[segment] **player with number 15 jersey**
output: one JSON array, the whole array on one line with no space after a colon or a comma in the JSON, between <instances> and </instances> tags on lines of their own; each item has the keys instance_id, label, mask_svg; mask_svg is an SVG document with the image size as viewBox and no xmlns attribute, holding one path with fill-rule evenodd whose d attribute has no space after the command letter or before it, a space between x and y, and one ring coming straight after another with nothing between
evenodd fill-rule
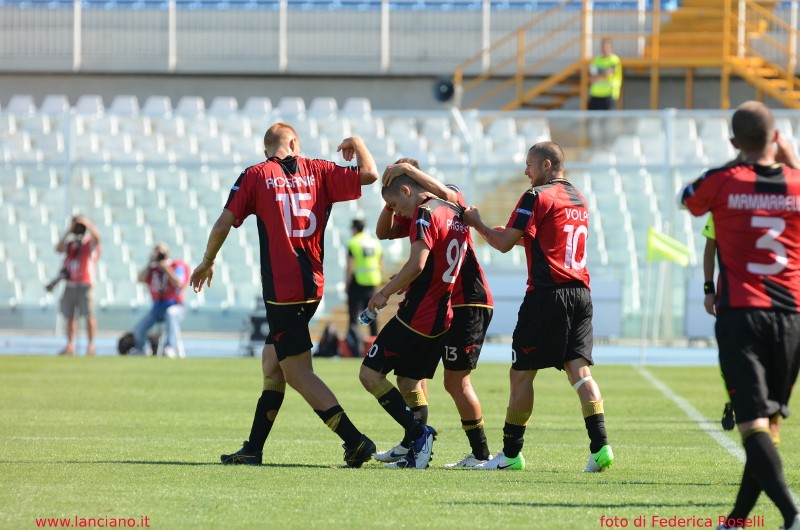
<instances>
[{"instance_id":1,"label":"player with number 15 jersey","mask_svg":"<svg viewBox=\"0 0 800 530\"><path fill-rule=\"evenodd\" d=\"M343 167L327 161L293 157L283 158L272 157L264 162L246 169L239 177L232 189L225 207L237 217L234 227L239 227L250 214L256 214L260 244L263 290L265 302L273 304L299 303L317 301L322 297L324 285L323 268L323 236L333 203L357 199L362 195L358 168Z\"/></svg>"}]
</instances>

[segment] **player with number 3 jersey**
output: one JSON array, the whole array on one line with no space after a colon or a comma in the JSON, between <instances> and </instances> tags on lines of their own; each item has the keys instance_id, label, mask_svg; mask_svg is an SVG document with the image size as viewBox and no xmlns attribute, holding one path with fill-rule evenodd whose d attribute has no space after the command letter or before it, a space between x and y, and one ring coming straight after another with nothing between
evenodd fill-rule
<instances>
[{"instance_id":1,"label":"player with number 3 jersey","mask_svg":"<svg viewBox=\"0 0 800 530\"><path fill-rule=\"evenodd\" d=\"M533 186L522 195L505 228L494 229L484 225L476 208L468 208L464 214L465 223L476 228L492 247L507 253L521 238L526 251L528 275L528 285L512 340L511 394L504 429L504 449L488 462L478 465L477 469L524 470L525 462L521 452L527 422L533 410L533 381L538 369L552 367L564 369L580 400L586 428L590 439L590 455L584 471L591 472L601 471L611 466L614 458L606 437L603 403L599 388L591 376L592 352L592 307L587 266L587 245L589 214L584 197L563 175L564 156L560 146L552 142L540 142L529 149L525 173Z\"/></svg>"},{"instance_id":2,"label":"player with number 3 jersey","mask_svg":"<svg viewBox=\"0 0 800 530\"><path fill-rule=\"evenodd\" d=\"M800 530L800 516L786 481L777 447L781 417L787 417L789 398L800 369L800 170L800 165L789 142L776 130L773 114L762 102L748 101L738 107L731 119L732 145L740 151L737 158L721 168L709 170L682 190L679 200L695 217L711 212L715 223L717 254L719 265L718 287L715 301L717 316L715 331L718 344L720 365L746 453L745 467L734 507L720 528L741 527L763 490L781 512L786 530Z\"/></svg>"}]
</instances>

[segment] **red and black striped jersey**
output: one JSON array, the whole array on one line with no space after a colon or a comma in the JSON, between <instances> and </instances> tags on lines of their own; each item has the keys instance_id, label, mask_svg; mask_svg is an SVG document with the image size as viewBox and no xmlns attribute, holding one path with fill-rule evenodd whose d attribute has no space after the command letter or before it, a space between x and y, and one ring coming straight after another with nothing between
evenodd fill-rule
<instances>
[{"instance_id":1,"label":"red and black striped jersey","mask_svg":"<svg viewBox=\"0 0 800 530\"><path fill-rule=\"evenodd\" d=\"M455 284L451 301L453 307L467 305L493 307L493 299L483 271L477 259L470 230L467 236L467 248L460 271ZM395 213L395 222L401 229L395 239L408 236L410 229L410 219ZM466 202L462 193L455 185L450 184L446 185L458 193L458 205L466 209Z\"/></svg>"},{"instance_id":2,"label":"red and black striped jersey","mask_svg":"<svg viewBox=\"0 0 800 530\"><path fill-rule=\"evenodd\" d=\"M357 168L345 168L328 161L307 159L302 157L289 157L282 159L273 157L262 163L248 168L241 174L232 188L225 206L236 218L235 227L239 227L250 214L256 214L260 244L261 271L265 302L271 303L294 303L320 300L324 286L323 268L324 247L324 233L333 203L356 199L361 196L360 176Z\"/></svg>"},{"instance_id":3,"label":"red and black striped jersey","mask_svg":"<svg viewBox=\"0 0 800 530\"><path fill-rule=\"evenodd\" d=\"M528 291L554 288L564 284L579 282L589 289L590 279L587 267L587 242L589 222L589 214L585 200L581 193L566 179L555 179L549 183L529 189L520 199L508 222L506 227L522 230L528 270Z\"/></svg>"},{"instance_id":4,"label":"red and black striped jersey","mask_svg":"<svg viewBox=\"0 0 800 530\"><path fill-rule=\"evenodd\" d=\"M460 219L460 207L436 198L428 198L416 209L409 235L412 244L418 240L422 240L430 251L423 269L419 276L412 281L398 307L397 316L399 320L418 333L428 336L437 336L448 329L452 320L451 297L466 250L469 229Z\"/></svg>"},{"instance_id":5,"label":"red and black striped jersey","mask_svg":"<svg viewBox=\"0 0 800 530\"><path fill-rule=\"evenodd\" d=\"M718 309L741 308L777 309L800 312L800 172L779 164L767 167L745 163L738 163L710 170L684 188L680 199L694 216L711 212L714 218L719 268L717 302Z\"/></svg>"}]
</instances>

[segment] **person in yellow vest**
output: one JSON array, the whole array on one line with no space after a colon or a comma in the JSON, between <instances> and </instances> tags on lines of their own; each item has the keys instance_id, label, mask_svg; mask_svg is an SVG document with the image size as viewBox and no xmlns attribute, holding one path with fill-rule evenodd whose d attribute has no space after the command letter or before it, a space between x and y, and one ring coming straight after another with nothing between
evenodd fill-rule
<instances>
[{"instance_id":1,"label":"person in yellow vest","mask_svg":"<svg viewBox=\"0 0 800 530\"><path fill-rule=\"evenodd\" d=\"M375 287L382 283L382 248L379 241L364 231L365 225L363 220L354 219L351 226L353 237L347 242L348 256L346 274L346 290L348 298L349 321L351 329L357 325L357 318L359 314L368 304L371 298L375 293ZM374 319L370 326L370 332L373 337L377 335L377 323Z\"/></svg>"},{"instance_id":2,"label":"person in yellow vest","mask_svg":"<svg viewBox=\"0 0 800 530\"><path fill-rule=\"evenodd\" d=\"M611 40L606 38L601 41L602 55L595 57L590 64L590 96L588 104L588 110L611 110L615 108L620 95L622 84L622 66L619 57L613 53Z\"/></svg>"}]
</instances>

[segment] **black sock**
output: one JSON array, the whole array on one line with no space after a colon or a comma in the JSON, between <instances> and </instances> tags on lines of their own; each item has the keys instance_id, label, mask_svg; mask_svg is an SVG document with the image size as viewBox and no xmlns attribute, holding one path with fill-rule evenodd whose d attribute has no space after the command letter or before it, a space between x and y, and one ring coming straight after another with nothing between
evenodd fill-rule
<instances>
[{"instance_id":1,"label":"black sock","mask_svg":"<svg viewBox=\"0 0 800 530\"><path fill-rule=\"evenodd\" d=\"M267 438L272 427L276 416L282 404L285 394L281 392L273 390L264 390L258 401L248 442L245 445L245 450L253 452L262 452Z\"/></svg>"},{"instance_id":2,"label":"black sock","mask_svg":"<svg viewBox=\"0 0 800 530\"><path fill-rule=\"evenodd\" d=\"M359 443L361 438L361 433L351 422L341 406L337 405L324 411L314 410L324 423L345 442L346 445L351 447Z\"/></svg>"},{"instance_id":3,"label":"black sock","mask_svg":"<svg viewBox=\"0 0 800 530\"><path fill-rule=\"evenodd\" d=\"M412 407L411 410L418 422L423 425L427 425L428 415L428 405L421 405L423 406Z\"/></svg>"},{"instance_id":4,"label":"black sock","mask_svg":"<svg viewBox=\"0 0 800 530\"><path fill-rule=\"evenodd\" d=\"M762 490L757 481L750 471L750 465L746 464L744 470L734 507L730 513L727 519L745 519L750 513L755 506Z\"/></svg>"},{"instance_id":5,"label":"black sock","mask_svg":"<svg viewBox=\"0 0 800 530\"><path fill-rule=\"evenodd\" d=\"M418 422L413 413L406 404L404 398L397 388L393 387L388 391L377 398L379 403L396 422L401 425L406 432L406 436L413 440L417 438L423 434L422 425Z\"/></svg>"},{"instance_id":6,"label":"black sock","mask_svg":"<svg viewBox=\"0 0 800 530\"><path fill-rule=\"evenodd\" d=\"M503 430L503 451L506 457L511 458L515 458L520 453L524 443L524 434L527 426L522 425L516 425L505 422Z\"/></svg>"},{"instance_id":7,"label":"black sock","mask_svg":"<svg viewBox=\"0 0 800 530\"><path fill-rule=\"evenodd\" d=\"M584 418L585 424L590 440L590 453L597 453L603 446L608 444L604 421L604 413L599 413Z\"/></svg>"},{"instance_id":8,"label":"black sock","mask_svg":"<svg viewBox=\"0 0 800 530\"><path fill-rule=\"evenodd\" d=\"M411 410L418 422L423 425L427 425L428 413L428 406L426 405L416 407L412 407ZM410 448L412 441L416 438L412 438L407 430L404 436L400 443L400 445L406 448Z\"/></svg>"},{"instance_id":9,"label":"black sock","mask_svg":"<svg viewBox=\"0 0 800 530\"><path fill-rule=\"evenodd\" d=\"M798 512L793 501L784 477L782 463L769 432L765 431L759 431L745 436L743 444L747 457L747 466L761 488L773 502L782 514L786 527L789 528Z\"/></svg>"},{"instance_id":10,"label":"black sock","mask_svg":"<svg viewBox=\"0 0 800 530\"><path fill-rule=\"evenodd\" d=\"M488 460L490 454L484 428L483 417L476 420L461 420L462 425L471 447L473 456L477 459L482 460Z\"/></svg>"}]
</instances>

